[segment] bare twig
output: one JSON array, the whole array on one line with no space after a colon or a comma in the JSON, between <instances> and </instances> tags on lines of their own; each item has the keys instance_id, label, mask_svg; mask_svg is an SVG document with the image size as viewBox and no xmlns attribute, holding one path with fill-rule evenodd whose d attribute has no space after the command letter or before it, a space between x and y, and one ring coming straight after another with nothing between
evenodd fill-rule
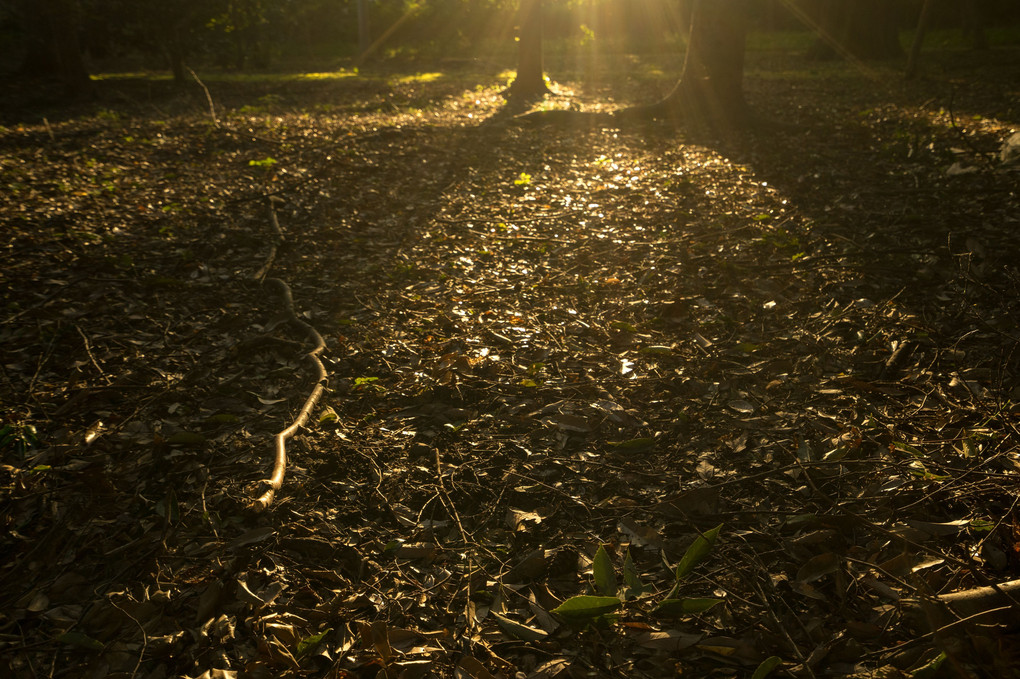
<instances>
[{"instance_id":1,"label":"bare twig","mask_svg":"<svg viewBox=\"0 0 1020 679\"><path fill-rule=\"evenodd\" d=\"M209 114L214 126L218 127L219 123L215 111L215 106L209 90L193 69L187 67L189 72L205 93L209 108Z\"/></svg>"},{"instance_id":2,"label":"bare twig","mask_svg":"<svg viewBox=\"0 0 1020 679\"><path fill-rule=\"evenodd\" d=\"M327 373L319 355L325 348L325 341L315 328L298 317L294 309L292 294L289 287L283 280L276 278L269 278L265 282L275 287L282 297L290 322L304 329L306 333L315 343L314 348L305 355L316 371L316 384L296 417L288 427L276 434L274 443L275 461L271 476L263 481L270 487L254 502L255 509L264 510L271 504L282 485L287 463L286 443L306 422L324 392Z\"/></svg>"},{"instance_id":3,"label":"bare twig","mask_svg":"<svg viewBox=\"0 0 1020 679\"><path fill-rule=\"evenodd\" d=\"M285 240L275 209L270 201L269 214L274 237L274 242L264 264L253 277L260 282L273 286L282 297L289 321L294 325L301 327L314 343L314 347L306 355L316 373L316 384L296 417L289 426L276 435L274 444L275 462L271 476L263 481L270 487L254 502L257 509L266 509L272 502L282 485L286 467L286 443L305 423L324 392L327 373L319 355L325 348L325 341L316 329L298 317L295 311L291 292L287 283L278 278L265 278L275 259L279 246Z\"/></svg>"},{"instance_id":4,"label":"bare twig","mask_svg":"<svg viewBox=\"0 0 1020 679\"><path fill-rule=\"evenodd\" d=\"M277 255L279 248L285 240L284 235L280 227L278 218L276 212L271 203L269 209L270 223L273 229L273 243L262 267L253 276L259 283L263 282Z\"/></svg>"}]
</instances>

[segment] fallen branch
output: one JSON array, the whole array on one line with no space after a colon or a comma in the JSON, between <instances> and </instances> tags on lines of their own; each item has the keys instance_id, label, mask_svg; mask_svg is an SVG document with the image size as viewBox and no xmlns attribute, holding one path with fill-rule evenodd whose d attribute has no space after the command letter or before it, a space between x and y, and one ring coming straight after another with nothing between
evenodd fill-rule
<instances>
[{"instance_id":1,"label":"fallen branch","mask_svg":"<svg viewBox=\"0 0 1020 679\"><path fill-rule=\"evenodd\" d=\"M276 211L273 207L271 197L269 206L270 223L273 229L273 242L269 253L266 257L263 265L257 273L253 277L260 283L264 281L267 274L274 262L279 249L285 239L277 217Z\"/></svg>"},{"instance_id":2,"label":"fallen branch","mask_svg":"<svg viewBox=\"0 0 1020 679\"><path fill-rule=\"evenodd\" d=\"M269 487L253 504L255 509L262 511L269 507L282 485L286 469L287 458L286 443L306 422L324 392L327 373L319 355L325 348L325 341L317 330L298 316L295 310L291 290L287 283L278 278L265 278L275 258L278 248L284 239L275 210L270 204L270 220L274 233L274 242L266 261L254 277L265 285L274 287L282 298L289 321L293 324L302 328L315 345L306 355L316 372L316 383L297 416L288 427L277 433L274 440L275 462L271 476L263 481Z\"/></svg>"},{"instance_id":3,"label":"fallen branch","mask_svg":"<svg viewBox=\"0 0 1020 679\"><path fill-rule=\"evenodd\" d=\"M931 600L917 599L906 599L902 602L905 611L919 626L939 630L966 622L996 623L1015 626L1017 619L1017 607L1016 598L1020 593L1020 579L1007 582L940 595Z\"/></svg>"},{"instance_id":4,"label":"fallen branch","mask_svg":"<svg viewBox=\"0 0 1020 679\"><path fill-rule=\"evenodd\" d=\"M296 417L288 427L276 434L274 443L275 461L271 476L262 481L270 487L254 502L255 508L260 511L266 509L273 502L276 493L282 486L287 460L286 443L305 423L324 392L327 375L325 368L318 355L325 349L325 343L321 335L309 324L299 318L295 312L290 287L279 278L270 278L264 282L276 287L283 299L290 322L303 328L308 335L315 343L315 347L305 355L316 370L316 384Z\"/></svg>"}]
</instances>

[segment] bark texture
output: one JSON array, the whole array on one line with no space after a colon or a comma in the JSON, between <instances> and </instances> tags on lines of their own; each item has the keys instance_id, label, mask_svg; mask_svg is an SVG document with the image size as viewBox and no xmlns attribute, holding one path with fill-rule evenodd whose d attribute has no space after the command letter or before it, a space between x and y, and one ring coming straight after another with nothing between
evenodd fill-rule
<instances>
[{"instance_id":1,"label":"bark texture","mask_svg":"<svg viewBox=\"0 0 1020 679\"><path fill-rule=\"evenodd\" d=\"M519 12L518 61L517 74L507 93L509 99L519 101L527 101L541 98L550 92L545 82L542 46L543 34L543 0L521 0Z\"/></svg>"}]
</instances>

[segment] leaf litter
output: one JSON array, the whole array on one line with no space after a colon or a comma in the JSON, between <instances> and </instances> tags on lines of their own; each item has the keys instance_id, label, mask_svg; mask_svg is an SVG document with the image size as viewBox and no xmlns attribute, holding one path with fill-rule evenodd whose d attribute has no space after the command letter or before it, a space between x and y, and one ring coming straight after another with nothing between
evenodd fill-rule
<instances>
[{"instance_id":1,"label":"leaf litter","mask_svg":"<svg viewBox=\"0 0 1020 679\"><path fill-rule=\"evenodd\" d=\"M384 676L551 677L707 674L828 676L930 672L941 664L1015 674L1016 638L999 613L1014 610L1020 553L1015 497L1017 474L1017 170L1000 151L1018 126L1016 108L975 79L911 84L838 70L805 90L795 71L748 78L749 99L792 124L773 134L736 139L658 129L538 128L477 124L498 109L497 87L458 89L448 80L391 91L368 78L349 93L303 84L213 86L222 113L214 126L198 103L167 97L157 115L129 95L112 108L45 120L24 110L4 112L1 208L10 234L4 245L2 345L3 662L9 676ZM321 333L328 389L287 445L287 477L267 512L250 509L273 458L272 439L299 415L315 383L294 318ZM294 294L291 311L252 277L260 271L285 281ZM254 107L266 86L280 89L272 116ZM286 240L278 243L268 216L269 197Z\"/></svg>"}]
</instances>

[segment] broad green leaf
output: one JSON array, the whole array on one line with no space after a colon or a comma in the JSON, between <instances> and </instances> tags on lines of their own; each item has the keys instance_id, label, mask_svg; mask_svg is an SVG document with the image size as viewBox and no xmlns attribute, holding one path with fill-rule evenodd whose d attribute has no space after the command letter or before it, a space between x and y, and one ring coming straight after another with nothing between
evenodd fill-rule
<instances>
[{"instance_id":1,"label":"broad green leaf","mask_svg":"<svg viewBox=\"0 0 1020 679\"><path fill-rule=\"evenodd\" d=\"M842 563L842 559L836 554L832 552L827 552L811 558L801 566L796 575L796 580L799 582L809 583L819 579L824 576L833 573L837 571Z\"/></svg>"},{"instance_id":2,"label":"broad green leaf","mask_svg":"<svg viewBox=\"0 0 1020 679\"><path fill-rule=\"evenodd\" d=\"M617 450L623 452L641 452L650 449L654 444L654 438L638 438L630 440L617 442L609 442L608 444Z\"/></svg>"},{"instance_id":3,"label":"broad green leaf","mask_svg":"<svg viewBox=\"0 0 1020 679\"><path fill-rule=\"evenodd\" d=\"M179 431L166 438L167 443L174 445L203 445L207 440L204 435L197 433L185 431Z\"/></svg>"},{"instance_id":4,"label":"broad green leaf","mask_svg":"<svg viewBox=\"0 0 1020 679\"><path fill-rule=\"evenodd\" d=\"M81 649L95 651L102 651L105 647L101 642L83 633L77 632L64 632L55 638L62 643Z\"/></svg>"},{"instance_id":5,"label":"broad green leaf","mask_svg":"<svg viewBox=\"0 0 1020 679\"><path fill-rule=\"evenodd\" d=\"M698 614L706 611L723 602L721 599L703 598L675 599L669 598L663 600L655 607L654 612L658 615L673 617Z\"/></svg>"},{"instance_id":6,"label":"broad green leaf","mask_svg":"<svg viewBox=\"0 0 1020 679\"><path fill-rule=\"evenodd\" d=\"M260 167L264 169L268 169L274 165L279 161L271 157L265 157L267 158L256 160L249 160L249 166Z\"/></svg>"},{"instance_id":7,"label":"broad green leaf","mask_svg":"<svg viewBox=\"0 0 1020 679\"><path fill-rule=\"evenodd\" d=\"M981 532L986 532L990 531L995 527L995 523L986 519L974 519L969 522L969 528L974 531Z\"/></svg>"},{"instance_id":8,"label":"broad green leaf","mask_svg":"<svg viewBox=\"0 0 1020 679\"><path fill-rule=\"evenodd\" d=\"M573 596L551 612L571 621L576 622L590 620L614 612L622 606L622 602L617 597L595 596Z\"/></svg>"},{"instance_id":9,"label":"broad green leaf","mask_svg":"<svg viewBox=\"0 0 1020 679\"><path fill-rule=\"evenodd\" d=\"M593 572L595 583L595 588L598 594L605 596L615 596L617 591L617 584L614 569L611 560L603 546L600 545L595 555L593 563Z\"/></svg>"},{"instance_id":10,"label":"broad green leaf","mask_svg":"<svg viewBox=\"0 0 1020 679\"><path fill-rule=\"evenodd\" d=\"M332 628L328 628L322 632L305 638L299 641L296 652L296 656L300 658L311 652L319 645L326 635L333 631Z\"/></svg>"},{"instance_id":11,"label":"broad green leaf","mask_svg":"<svg viewBox=\"0 0 1020 679\"><path fill-rule=\"evenodd\" d=\"M909 444L901 442L894 442L893 447L908 453L916 457L923 457L923 453L915 447Z\"/></svg>"},{"instance_id":12,"label":"broad green leaf","mask_svg":"<svg viewBox=\"0 0 1020 679\"><path fill-rule=\"evenodd\" d=\"M638 332L638 328L630 323L623 321L616 320L610 322L610 327L616 330L627 332L634 333Z\"/></svg>"},{"instance_id":13,"label":"broad green leaf","mask_svg":"<svg viewBox=\"0 0 1020 679\"><path fill-rule=\"evenodd\" d=\"M645 346L639 350L639 353L644 355L663 356L672 355L673 351L671 347L661 345Z\"/></svg>"},{"instance_id":14,"label":"broad green leaf","mask_svg":"<svg viewBox=\"0 0 1020 679\"><path fill-rule=\"evenodd\" d=\"M624 581L627 587L625 594L626 598L634 598L641 595L644 591L644 586L640 579L639 574L631 556L630 551L627 550L623 566L623 575Z\"/></svg>"},{"instance_id":15,"label":"broad green leaf","mask_svg":"<svg viewBox=\"0 0 1020 679\"><path fill-rule=\"evenodd\" d=\"M809 462L814 459L814 455L810 445L807 441L802 440L798 446L797 457L801 462Z\"/></svg>"},{"instance_id":16,"label":"broad green leaf","mask_svg":"<svg viewBox=\"0 0 1020 679\"><path fill-rule=\"evenodd\" d=\"M938 671L947 658L947 654L943 651L939 655L923 666L913 671L910 675L915 679L933 679L938 673Z\"/></svg>"},{"instance_id":17,"label":"broad green leaf","mask_svg":"<svg viewBox=\"0 0 1020 679\"><path fill-rule=\"evenodd\" d=\"M778 666L782 664L782 660L777 656L772 656L761 662L750 679L766 679Z\"/></svg>"},{"instance_id":18,"label":"broad green leaf","mask_svg":"<svg viewBox=\"0 0 1020 679\"><path fill-rule=\"evenodd\" d=\"M844 446L833 449L822 456L822 460L833 462L842 460L849 452L851 448Z\"/></svg>"},{"instance_id":19,"label":"broad green leaf","mask_svg":"<svg viewBox=\"0 0 1020 679\"><path fill-rule=\"evenodd\" d=\"M512 620L490 610L490 614L496 621L501 630L509 636L527 642L539 641L547 637L548 633L543 630L525 625Z\"/></svg>"},{"instance_id":20,"label":"broad green leaf","mask_svg":"<svg viewBox=\"0 0 1020 679\"><path fill-rule=\"evenodd\" d=\"M219 413L206 418L205 423L211 425L222 425L239 423L240 419L237 415L230 413Z\"/></svg>"},{"instance_id":21,"label":"broad green leaf","mask_svg":"<svg viewBox=\"0 0 1020 679\"><path fill-rule=\"evenodd\" d=\"M723 524L721 524L699 536L687 550L676 570L676 578L678 581L690 574L697 565L707 557L714 545Z\"/></svg>"}]
</instances>

